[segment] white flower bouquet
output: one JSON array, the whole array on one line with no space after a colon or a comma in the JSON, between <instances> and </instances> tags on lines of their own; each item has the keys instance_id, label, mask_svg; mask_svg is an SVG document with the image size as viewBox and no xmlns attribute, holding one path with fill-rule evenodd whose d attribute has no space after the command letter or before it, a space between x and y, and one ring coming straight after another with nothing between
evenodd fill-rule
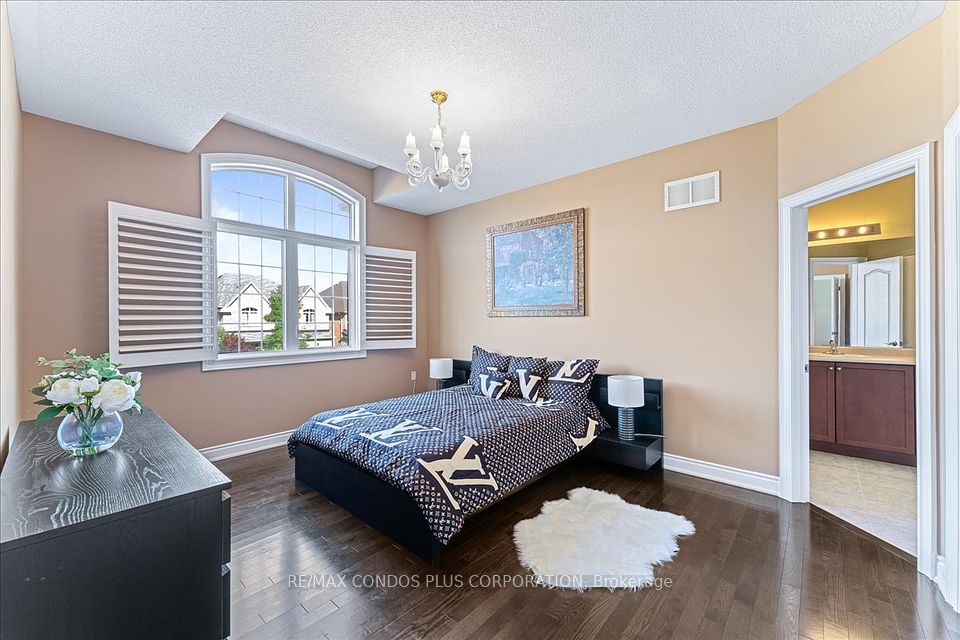
<instances>
[{"instance_id":1,"label":"white flower bouquet","mask_svg":"<svg viewBox=\"0 0 960 640\"><path fill-rule=\"evenodd\" d=\"M141 372L121 372L119 363L112 362L109 353L96 358L77 354L75 348L66 353L63 359L49 360L43 357L38 358L37 366L50 366L51 373L43 376L30 392L42 398L34 403L46 407L38 414L38 421L54 418L63 412L67 413L58 436L62 447L78 455L89 455L109 448L119 437L122 425L117 412L141 411L140 394ZM72 429L72 434L65 434L65 429ZM107 425L99 429L97 425Z\"/></svg>"}]
</instances>

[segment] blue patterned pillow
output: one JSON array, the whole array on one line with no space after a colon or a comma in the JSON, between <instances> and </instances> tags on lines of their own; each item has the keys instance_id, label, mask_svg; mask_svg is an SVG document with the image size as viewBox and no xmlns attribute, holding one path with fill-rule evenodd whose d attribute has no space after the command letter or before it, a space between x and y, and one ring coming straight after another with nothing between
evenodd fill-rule
<instances>
[{"instance_id":1,"label":"blue patterned pillow","mask_svg":"<svg viewBox=\"0 0 960 640\"><path fill-rule=\"evenodd\" d=\"M588 359L576 359L567 361L551 361L547 363L547 369L549 373L546 386L546 398L562 402L573 402L581 404L587 401L593 377L597 370L600 360Z\"/></svg>"},{"instance_id":2,"label":"blue patterned pillow","mask_svg":"<svg viewBox=\"0 0 960 640\"><path fill-rule=\"evenodd\" d=\"M479 374L478 379L481 393L487 397L493 399L500 399L506 397L508 390L512 385L506 372L498 370L494 367L488 367L486 372Z\"/></svg>"},{"instance_id":3,"label":"blue patterned pillow","mask_svg":"<svg viewBox=\"0 0 960 640\"><path fill-rule=\"evenodd\" d=\"M507 370L511 384L508 394L515 397L521 397L527 400L535 401L544 395L547 375L547 358L511 356Z\"/></svg>"},{"instance_id":4,"label":"blue patterned pillow","mask_svg":"<svg viewBox=\"0 0 960 640\"><path fill-rule=\"evenodd\" d=\"M493 367L497 370L503 371L507 371L510 357L487 351L477 346L473 346L472 357L471 371L468 383L478 392L483 393L479 385L479 374L487 372L488 367Z\"/></svg>"}]
</instances>

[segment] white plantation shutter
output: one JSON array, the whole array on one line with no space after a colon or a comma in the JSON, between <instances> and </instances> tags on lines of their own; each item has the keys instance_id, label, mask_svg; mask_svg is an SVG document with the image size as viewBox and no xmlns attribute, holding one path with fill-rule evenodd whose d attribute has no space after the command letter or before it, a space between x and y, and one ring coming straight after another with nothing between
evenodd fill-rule
<instances>
[{"instance_id":1,"label":"white plantation shutter","mask_svg":"<svg viewBox=\"0 0 960 640\"><path fill-rule=\"evenodd\" d=\"M209 360L216 358L216 313L214 277L214 234L212 221L111 202L109 206L110 352L116 360L129 367Z\"/></svg>"},{"instance_id":2,"label":"white plantation shutter","mask_svg":"<svg viewBox=\"0 0 960 640\"><path fill-rule=\"evenodd\" d=\"M416 348L416 252L367 246L365 249L363 267L364 283L365 349Z\"/></svg>"}]
</instances>

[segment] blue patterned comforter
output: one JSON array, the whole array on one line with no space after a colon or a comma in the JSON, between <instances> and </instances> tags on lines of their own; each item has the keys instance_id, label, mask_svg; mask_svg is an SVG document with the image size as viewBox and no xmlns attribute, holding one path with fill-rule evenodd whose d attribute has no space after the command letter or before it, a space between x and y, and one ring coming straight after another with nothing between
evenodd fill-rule
<instances>
[{"instance_id":1,"label":"blue patterned comforter","mask_svg":"<svg viewBox=\"0 0 960 640\"><path fill-rule=\"evenodd\" d=\"M591 401L584 404L549 401L532 402L517 398L494 400L475 393L467 384L460 386L320 413L312 417L292 434L287 445L292 458L302 442L347 460L410 494L419 506L435 537L444 544L462 528L465 517L486 507L535 476L577 453L608 426Z\"/></svg>"}]
</instances>

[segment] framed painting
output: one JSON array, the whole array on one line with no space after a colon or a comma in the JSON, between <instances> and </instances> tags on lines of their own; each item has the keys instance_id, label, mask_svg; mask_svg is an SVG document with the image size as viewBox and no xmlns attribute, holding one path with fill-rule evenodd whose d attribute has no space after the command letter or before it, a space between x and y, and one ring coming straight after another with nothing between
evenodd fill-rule
<instances>
[{"instance_id":1,"label":"framed painting","mask_svg":"<svg viewBox=\"0 0 960 640\"><path fill-rule=\"evenodd\" d=\"M487 287L488 317L519 316L584 316L584 208L568 211L493 227L487 229Z\"/></svg>"}]
</instances>

